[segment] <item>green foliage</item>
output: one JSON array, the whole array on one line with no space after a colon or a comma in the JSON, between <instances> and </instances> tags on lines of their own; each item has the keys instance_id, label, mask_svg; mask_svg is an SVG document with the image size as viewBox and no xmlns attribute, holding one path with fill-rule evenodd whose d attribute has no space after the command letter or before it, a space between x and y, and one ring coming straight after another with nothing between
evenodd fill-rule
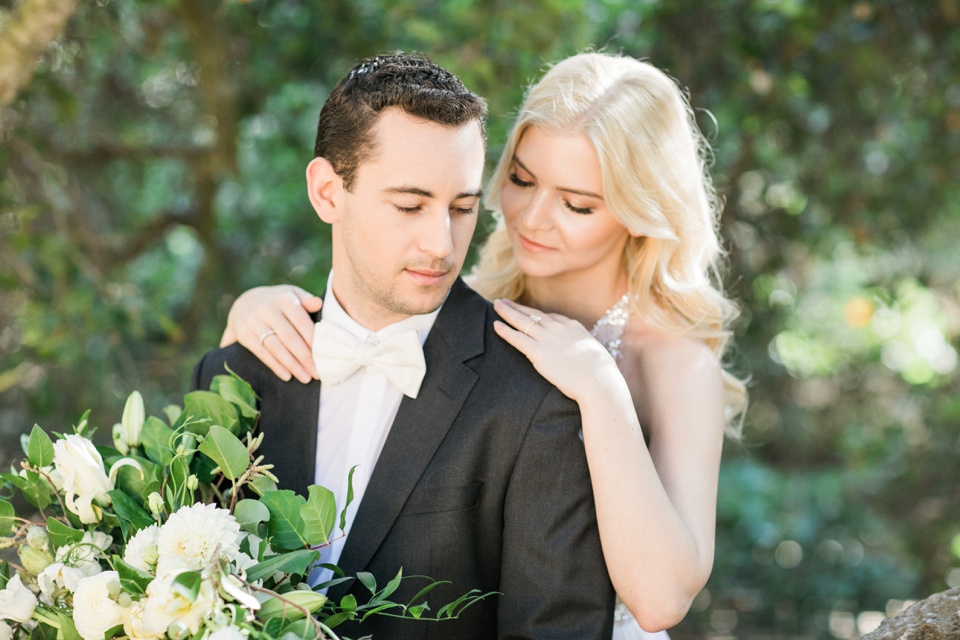
<instances>
[{"instance_id":1,"label":"green foliage","mask_svg":"<svg viewBox=\"0 0 960 640\"><path fill-rule=\"evenodd\" d=\"M306 546L305 530L306 526L301 514L301 507L307 502L304 498L288 490L279 490L264 494L259 500L269 509L270 517L267 524L274 546L283 549L293 550Z\"/></svg>"},{"instance_id":2,"label":"green foliage","mask_svg":"<svg viewBox=\"0 0 960 640\"><path fill-rule=\"evenodd\" d=\"M148 406L162 407L178 399L200 354L217 344L232 296L251 286L285 281L321 293L330 263L330 237L303 197L303 167L310 159L318 109L333 83L360 57L393 48L425 50L490 101L488 161L495 163L527 81L539 76L544 65L592 45L648 59L690 89L690 103L715 152L711 172L725 204L721 224L729 255L728 290L742 304L731 359L735 372L751 379L745 443L728 445L721 479L716 570L681 631L696 635L827 635L830 612L884 611L889 601L917 598L946 587L946 576L960 565L950 546L960 527L960 469L956 464L960 409L956 356L960 326L960 268L954 244L960 233L960 15L956 2L785 0L775 1L707 0L698 3L562 0L522 3L457 2L191 3L197 13L179 11L175 3L81 3L66 32L44 56L31 86L10 109L0 155L0 446L4 469L32 424L69 424L83 407L117 419L130 387L141 388ZM203 435L212 423L234 432L257 402L223 376L216 389L234 413L212 399L188 428ZM147 420L142 435L145 458L165 466L181 440ZM52 499L41 477L5 478L46 509ZM804 558L792 569L764 560L786 540L799 544ZM827 563L833 540L845 550L864 548L858 565ZM166 489L171 506L200 462L191 462ZM738 612L735 630L720 632L710 620L715 611ZM250 486L260 496L276 491L276 485L263 476ZM188 420L175 411L167 414L172 427ZM492 222L481 219L475 245Z\"/></svg>"},{"instance_id":3,"label":"green foliage","mask_svg":"<svg viewBox=\"0 0 960 640\"><path fill-rule=\"evenodd\" d=\"M269 576L278 571L304 576L306 574L311 564L317 560L319 553L308 549L301 549L289 553L273 556L250 568L247 572L248 580L255 581Z\"/></svg>"},{"instance_id":4,"label":"green foliage","mask_svg":"<svg viewBox=\"0 0 960 640\"><path fill-rule=\"evenodd\" d=\"M308 497L305 503L300 507L300 514L304 524L304 534L307 544L313 546L327 543L330 539L335 525L337 511L334 494L329 490L317 485L313 485L308 488Z\"/></svg>"},{"instance_id":5,"label":"green foliage","mask_svg":"<svg viewBox=\"0 0 960 640\"><path fill-rule=\"evenodd\" d=\"M34 425L29 438L27 452L30 463L36 467L45 467L53 463L54 451L52 442L49 437L38 425Z\"/></svg>"},{"instance_id":6,"label":"green foliage","mask_svg":"<svg viewBox=\"0 0 960 640\"><path fill-rule=\"evenodd\" d=\"M200 452L206 455L217 465L224 476L231 480L237 480L246 470L250 463L250 457L247 449L239 439L228 430L215 424L210 426L205 438L198 448Z\"/></svg>"}]
</instances>

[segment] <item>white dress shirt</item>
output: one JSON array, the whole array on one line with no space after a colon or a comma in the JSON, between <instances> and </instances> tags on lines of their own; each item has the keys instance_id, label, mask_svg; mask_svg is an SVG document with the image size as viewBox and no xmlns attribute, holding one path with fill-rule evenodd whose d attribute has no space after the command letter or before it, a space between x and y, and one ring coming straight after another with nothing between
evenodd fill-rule
<instances>
[{"instance_id":1,"label":"white dress shirt","mask_svg":"<svg viewBox=\"0 0 960 640\"><path fill-rule=\"evenodd\" d=\"M315 483L330 489L335 495L338 509L342 509L347 495L347 479L350 469L356 466L353 478L354 498L347 511L346 532L350 529L403 397L402 392L388 380L387 376L375 367L363 367L340 383L321 385L315 472ZM331 270L321 312L322 319L348 332L359 340L372 344L406 330L415 329L419 331L421 346L425 341L439 313L439 309L429 314L412 316L383 328L377 332L370 331L351 318L339 303L333 291L333 274ZM346 541L345 535L321 550L320 563L337 563ZM332 579L333 573L326 569L318 569L310 575L310 584L317 584ZM333 536L341 535L337 527ZM336 526L339 527L339 511Z\"/></svg>"}]
</instances>

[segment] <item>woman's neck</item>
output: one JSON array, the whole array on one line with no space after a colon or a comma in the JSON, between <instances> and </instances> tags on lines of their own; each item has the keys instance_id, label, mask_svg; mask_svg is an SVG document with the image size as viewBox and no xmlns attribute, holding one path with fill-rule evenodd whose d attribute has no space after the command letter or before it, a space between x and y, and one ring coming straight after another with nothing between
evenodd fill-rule
<instances>
[{"instance_id":1,"label":"woman's neck","mask_svg":"<svg viewBox=\"0 0 960 640\"><path fill-rule=\"evenodd\" d=\"M606 277L589 271L542 278L526 277L525 282L525 290L520 303L551 313L558 313L576 320L589 329L622 297L627 290L628 281L626 272L621 269Z\"/></svg>"}]
</instances>

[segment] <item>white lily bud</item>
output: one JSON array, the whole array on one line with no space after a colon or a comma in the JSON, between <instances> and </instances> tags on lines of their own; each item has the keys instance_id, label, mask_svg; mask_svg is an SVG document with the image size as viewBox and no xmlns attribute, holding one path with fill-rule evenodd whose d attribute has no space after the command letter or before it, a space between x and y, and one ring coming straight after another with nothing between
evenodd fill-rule
<instances>
[{"instance_id":1,"label":"white lily bud","mask_svg":"<svg viewBox=\"0 0 960 640\"><path fill-rule=\"evenodd\" d=\"M164 505L163 497L157 492L153 492L148 495L147 500L148 507L150 511L155 517L159 517L163 511Z\"/></svg>"},{"instance_id":2,"label":"white lily bud","mask_svg":"<svg viewBox=\"0 0 960 640\"><path fill-rule=\"evenodd\" d=\"M187 478L186 485L189 490L194 491L198 488L198 484L199 484L197 476L192 474Z\"/></svg>"},{"instance_id":3,"label":"white lily bud","mask_svg":"<svg viewBox=\"0 0 960 640\"><path fill-rule=\"evenodd\" d=\"M114 446L122 455L126 455L130 453L130 448L127 444L124 438L123 429L121 423L116 423L112 429L112 435Z\"/></svg>"},{"instance_id":4,"label":"white lily bud","mask_svg":"<svg viewBox=\"0 0 960 640\"><path fill-rule=\"evenodd\" d=\"M145 409L143 399L141 395L138 391L133 391L129 396L126 402L121 421L124 442L130 447L135 447L140 445L140 436L145 418Z\"/></svg>"}]
</instances>

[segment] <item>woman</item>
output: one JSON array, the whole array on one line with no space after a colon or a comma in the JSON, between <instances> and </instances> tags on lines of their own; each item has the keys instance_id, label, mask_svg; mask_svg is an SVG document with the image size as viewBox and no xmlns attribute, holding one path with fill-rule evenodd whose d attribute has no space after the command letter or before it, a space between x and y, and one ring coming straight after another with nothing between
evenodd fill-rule
<instances>
[{"instance_id":1,"label":"woman","mask_svg":"<svg viewBox=\"0 0 960 640\"><path fill-rule=\"evenodd\" d=\"M624 606L618 606L614 638L624 640L667 628L679 622L709 577L713 561L717 481L724 429L735 436L745 400L744 386L720 365L735 309L714 283L721 250L716 231L718 206L705 165L706 146L678 86L655 67L628 57L586 52L558 63L528 92L490 184L487 202L498 223L484 247L468 283L490 300L504 321L496 323L496 332L530 359L541 374L580 405L585 448L593 485L600 533L609 575ZM311 349L313 325L305 312L319 310L319 299L295 287L253 289L235 302L221 346L239 340L286 380L292 373L305 382L313 375Z\"/></svg>"}]
</instances>

